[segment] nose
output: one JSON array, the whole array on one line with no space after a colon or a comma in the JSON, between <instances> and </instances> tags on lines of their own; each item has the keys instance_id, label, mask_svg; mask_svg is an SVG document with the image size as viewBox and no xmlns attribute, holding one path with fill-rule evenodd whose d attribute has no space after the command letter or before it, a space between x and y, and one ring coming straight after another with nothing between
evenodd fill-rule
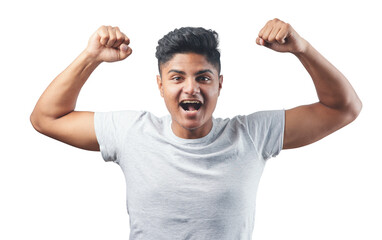
<instances>
[{"instance_id":1,"label":"nose","mask_svg":"<svg viewBox=\"0 0 382 240\"><path fill-rule=\"evenodd\" d=\"M197 95L195 94L200 93L200 89L199 84L195 79L189 78L184 82L184 85L183 90L186 94L193 95Z\"/></svg>"}]
</instances>

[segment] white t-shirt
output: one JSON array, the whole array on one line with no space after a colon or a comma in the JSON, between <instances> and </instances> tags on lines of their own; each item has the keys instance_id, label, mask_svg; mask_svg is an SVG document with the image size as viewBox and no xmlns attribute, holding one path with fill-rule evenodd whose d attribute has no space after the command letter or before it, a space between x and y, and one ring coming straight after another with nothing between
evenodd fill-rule
<instances>
[{"instance_id":1,"label":"white t-shirt","mask_svg":"<svg viewBox=\"0 0 382 240\"><path fill-rule=\"evenodd\" d=\"M250 240L253 232L257 189L266 160L279 154L282 148L285 120L285 110L257 112L246 116L237 116L230 119L213 118L213 127L207 136L197 139L183 139L176 136L171 129L171 116L157 117L148 112L128 111L104 112L96 112L94 118L96 135L99 143L102 156L105 161L113 161L120 166L125 176L127 199L127 209L130 219L130 240L210 240L214 239L225 240Z\"/></svg>"}]
</instances>

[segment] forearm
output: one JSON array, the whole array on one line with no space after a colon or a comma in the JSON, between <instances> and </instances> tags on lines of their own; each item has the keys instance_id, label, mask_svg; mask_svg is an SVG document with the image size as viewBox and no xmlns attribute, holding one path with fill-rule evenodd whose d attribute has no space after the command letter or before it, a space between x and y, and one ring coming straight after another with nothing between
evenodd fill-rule
<instances>
[{"instance_id":1,"label":"forearm","mask_svg":"<svg viewBox=\"0 0 382 240\"><path fill-rule=\"evenodd\" d=\"M84 51L60 74L55 78L43 93L37 103L31 115L31 121L38 121L42 119L53 120L61 117L71 112L75 109L76 102L80 91L83 86L90 75L100 63L96 61L88 55L86 51Z\"/></svg>"},{"instance_id":2,"label":"forearm","mask_svg":"<svg viewBox=\"0 0 382 240\"><path fill-rule=\"evenodd\" d=\"M357 115L361 108L362 104L356 93L351 85L344 75L337 69L316 50L308 42L304 51L295 54L304 66L312 78L313 80L320 103L330 108L343 111L351 112Z\"/></svg>"},{"instance_id":3,"label":"forearm","mask_svg":"<svg viewBox=\"0 0 382 240\"><path fill-rule=\"evenodd\" d=\"M259 33L256 43L260 45L265 46L275 51L292 53L299 59L310 75L314 83L319 100L319 102L312 104L299 106L285 111L285 129L284 134L283 149L287 149L299 147L312 143L332 133L345 126L356 119L362 108L362 104L353 88L344 75L331 64L315 49L304 39L288 24L278 19L273 19L264 26Z\"/></svg>"}]
</instances>

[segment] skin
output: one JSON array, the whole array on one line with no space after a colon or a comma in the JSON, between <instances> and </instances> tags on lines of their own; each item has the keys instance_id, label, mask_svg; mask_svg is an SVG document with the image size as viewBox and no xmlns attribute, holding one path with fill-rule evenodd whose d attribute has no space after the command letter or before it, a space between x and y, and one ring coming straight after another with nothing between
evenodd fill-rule
<instances>
[{"instance_id":1,"label":"skin","mask_svg":"<svg viewBox=\"0 0 382 240\"><path fill-rule=\"evenodd\" d=\"M289 52L295 55L300 61L308 72L314 83L319 101L313 104L300 106L292 109L286 110L283 149L295 148L307 145L319 140L328 135L345 126L356 119L362 108L362 103L351 85L344 75L337 69L315 49L309 42L304 39L293 29L291 25L276 18L267 22L267 23L260 31L256 43L278 52Z\"/></svg>"},{"instance_id":2,"label":"skin","mask_svg":"<svg viewBox=\"0 0 382 240\"><path fill-rule=\"evenodd\" d=\"M55 78L43 93L39 99L30 117L30 120L34 128L39 132L47 136L76 147L87 150L99 151L99 147L94 128L94 112L86 111L74 111L77 99L80 91L92 72L103 62L112 62L124 60L133 52L129 45L130 41L128 37L120 31L118 27L105 26L101 26L90 38L86 49L61 73Z\"/></svg>"},{"instance_id":3,"label":"skin","mask_svg":"<svg viewBox=\"0 0 382 240\"><path fill-rule=\"evenodd\" d=\"M186 138L190 139L203 137L209 133L212 127L212 115L215 109L219 94L222 87L223 76L218 74L218 70L210 63L206 59L203 55L192 53L175 54L172 59L161 67L161 75L157 75L157 82L161 95L164 99L166 106L172 117L172 129L175 135L182 138ZM203 104L198 111L190 112L185 111L179 104L183 100L200 100Z\"/></svg>"},{"instance_id":4,"label":"skin","mask_svg":"<svg viewBox=\"0 0 382 240\"><path fill-rule=\"evenodd\" d=\"M356 119L362 108L362 104L356 93L344 75L340 72L292 28L289 24L277 19L272 19L260 31L256 40L257 44L279 52L288 52L293 54L299 59L310 75L314 83L319 101L312 104L299 106L285 111L285 129L283 145L284 149L300 147L314 142L345 126ZM76 147L89 150L99 151L99 145L96 138L94 127L94 113L87 111L74 111L79 92L91 73L103 62L111 62L120 61L128 57L132 52L129 38L116 27L102 26L91 36L87 47L74 61L69 67L56 77L40 97L30 117L33 127L40 133ZM172 129L177 136L184 138L198 138L207 135L212 126L212 117L222 85L223 77L217 75L216 69L202 56L192 53L186 54L177 54L167 63L162 66L161 77L157 76L158 87L169 111L173 120ZM184 99L197 99L203 101L203 107L196 113L184 113L179 107L179 102ZM205 81L204 77L211 77L210 81ZM201 74L197 72L208 70Z\"/></svg>"}]
</instances>

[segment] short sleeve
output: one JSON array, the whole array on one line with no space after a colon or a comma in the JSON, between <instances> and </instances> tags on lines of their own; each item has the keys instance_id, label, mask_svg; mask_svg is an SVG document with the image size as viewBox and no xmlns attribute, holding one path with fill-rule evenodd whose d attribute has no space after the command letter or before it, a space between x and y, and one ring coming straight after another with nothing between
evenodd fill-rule
<instances>
[{"instance_id":1,"label":"short sleeve","mask_svg":"<svg viewBox=\"0 0 382 240\"><path fill-rule=\"evenodd\" d=\"M266 160L272 157L276 157L282 149L283 145L284 132L285 124L285 110L273 110L271 111L264 111L256 112L247 116L248 132L256 148L265 161Z\"/></svg>"},{"instance_id":2,"label":"short sleeve","mask_svg":"<svg viewBox=\"0 0 382 240\"><path fill-rule=\"evenodd\" d=\"M94 117L94 121L95 131L100 150L102 156L105 161L119 162L119 156L122 146L124 137L128 133L129 129L133 126L136 121L136 119L140 112L132 111L114 111L112 112L95 112Z\"/></svg>"}]
</instances>

